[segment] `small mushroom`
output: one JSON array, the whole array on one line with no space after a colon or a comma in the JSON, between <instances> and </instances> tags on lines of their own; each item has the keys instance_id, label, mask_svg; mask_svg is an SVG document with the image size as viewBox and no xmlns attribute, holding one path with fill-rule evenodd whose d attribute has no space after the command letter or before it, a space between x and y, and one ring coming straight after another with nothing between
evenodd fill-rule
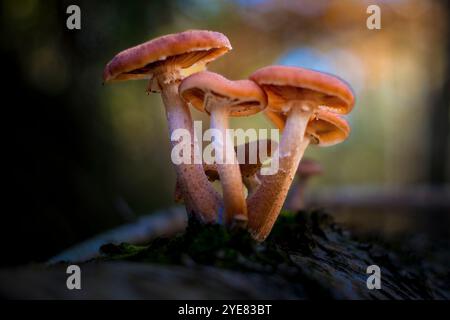
<instances>
[{"instance_id":1,"label":"small mushroom","mask_svg":"<svg viewBox=\"0 0 450 320\"><path fill-rule=\"evenodd\" d=\"M192 75L183 80L180 85L179 90L181 97L200 111L208 113L211 118L211 128L219 130L221 134L213 139L213 143L220 180L222 186L225 211L224 222L228 225L245 225L247 220L247 211L240 171L234 148L234 137L228 136L229 117L248 116L259 112L266 107L266 96L259 86L252 81L248 80L231 81L216 73L204 71Z\"/></svg>"},{"instance_id":2,"label":"small mushroom","mask_svg":"<svg viewBox=\"0 0 450 320\"><path fill-rule=\"evenodd\" d=\"M241 173L243 182L248 192L248 197L252 195L260 185L261 183L258 175L263 164L267 160L271 157L272 153L278 146L277 142L270 140L262 139L240 145L235 148L237 154L245 154L245 158L240 164ZM250 152L254 152L258 155L256 159L256 163L252 163L249 158ZM265 153L261 152L262 146L266 146Z\"/></svg>"},{"instance_id":3,"label":"small mushroom","mask_svg":"<svg viewBox=\"0 0 450 320\"><path fill-rule=\"evenodd\" d=\"M273 146L277 147L276 142L264 139L250 142L234 147L237 154L246 152L244 161L240 162L239 165L242 180L248 192L249 196L259 187L260 183L258 176L259 171L262 167L264 162L271 156ZM203 164L204 171L210 182L220 181L220 178L217 166L214 162L214 164ZM262 145L266 145L266 152L263 156L263 158L257 157L257 161L255 163L251 163L249 156L249 152L254 149L256 153L261 156L260 149ZM181 203L183 200L178 180L177 179L174 195L175 202Z\"/></svg>"},{"instance_id":4,"label":"small mushroom","mask_svg":"<svg viewBox=\"0 0 450 320\"><path fill-rule=\"evenodd\" d=\"M307 185L309 181L313 176L320 175L323 173L323 168L318 162L311 159L302 159L297 170L296 175L297 181L294 187L288 195L287 208L292 211L297 212L305 208L304 200L304 196Z\"/></svg>"},{"instance_id":5,"label":"small mushroom","mask_svg":"<svg viewBox=\"0 0 450 320\"><path fill-rule=\"evenodd\" d=\"M331 146L346 140L350 132L350 128L347 122L336 114L323 110L316 110L315 114L311 116L304 137L298 147L295 154L295 159L288 157L289 161L284 160L280 162L279 172L274 175L263 176L261 185L251 198L247 201L249 212L249 229L255 239L262 242L269 234L279 214L296 170L297 166L309 144L315 144L319 146ZM282 148L283 139L279 146ZM286 130L282 137L285 138Z\"/></svg>"},{"instance_id":6,"label":"small mushroom","mask_svg":"<svg viewBox=\"0 0 450 320\"><path fill-rule=\"evenodd\" d=\"M244 185L248 188L247 184L245 179L249 179L251 186L256 182L253 181L259 181L256 176L259 169L261 168L262 164L256 163L258 164L245 165L241 164L239 165L241 173L241 175ZM217 165L215 164L203 164L204 171L207 177L210 182L220 181L220 178ZM174 198L175 203L183 203L183 197L181 193L180 184L177 178L175 187Z\"/></svg>"},{"instance_id":7,"label":"small mushroom","mask_svg":"<svg viewBox=\"0 0 450 320\"><path fill-rule=\"evenodd\" d=\"M247 186L244 180L245 179L250 179L252 185L253 187L253 177L254 177L258 178L256 176L259 170L262 166L262 164L257 163L255 164L241 164L239 165L242 179L244 184L247 188ZM204 167L205 173L208 177L208 180L212 182L216 181L220 181L220 177L217 164L204 164Z\"/></svg>"},{"instance_id":8,"label":"small mushroom","mask_svg":"<svg viewBox=\"0 0 450 320\"><path fill-rule=\"evenodd\" d=\"M222 33L200 30L193 30L174 34L166 35L128 49L116 55L105 67L103 78L105 83L120 81L145 79L149 81L148 92L161 92L169 127L170 137L176 129L187 129L194 137L191 115L188 107L179 96L178 87L181 80L193 72L205 69L206 64L223 55L231 49L230 41ZM201 164L195 164L193 159L190 164L181 164L175 166L176 171L183 197L186 201L186 206L189 213L194 212L202 222L215 222L221 201L219 195L212 187L205 176ZM191 156L194 157L194 142L191 142ZM172 141L173 147L181 141Z\"/></svg>"}]
</instances>

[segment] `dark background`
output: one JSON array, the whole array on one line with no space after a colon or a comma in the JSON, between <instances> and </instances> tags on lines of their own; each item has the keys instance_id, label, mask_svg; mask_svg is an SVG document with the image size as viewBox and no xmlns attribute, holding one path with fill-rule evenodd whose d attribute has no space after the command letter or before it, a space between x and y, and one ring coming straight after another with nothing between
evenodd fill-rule
<instances>
[{"instance_id":1,"label":"dark background","mask_svg":"<svg viewBox=\"0 0 450 320\"><path fill-rule=\"evenodd\" d=\"M3 91L6 95L4 104L7 142L11 145L4 155L9 163L4 168L10 178L5 186L7 191L5 211L2 217L2 242L6 247L1 264L14 264L45 259L60 250L100 231L122 223L126 218L117 211L117 182L113 176L110 159L117 156L109 125L98 112L101 88L101 69L87 70L94 61L107 62L114 50L120 47L120 32L135 42L149 37L148 28L140 28L124 22L131 20L144 20L142 6L151 7L159 13L145 24L150 24L150 29L171 16L166 1L133 1L124 6L122 1L40 1L24 3L12 1L2 1L2 38L1 49L5 75ZM37 81L31 83L28 59L32 59L33 52L38 51L43 43L56 48L58 56L44 57L36 73ZM77 4L86 9L82 11L83 27L82 31L70 31L65 27L67 18L66 9L69 4ZM59 72L65 72L64 84L60 86ZM101 31L93 33L88 30L96 25ZM18 16L8 15L7 7ZM33 10L28 16L24 16L26 10ZM106 17L101 14L105 10L110 13ZM36 83L43 81L43 85L39 88ZM64 71L58 69L63 64Z\"/></svg>"}]
</instances>

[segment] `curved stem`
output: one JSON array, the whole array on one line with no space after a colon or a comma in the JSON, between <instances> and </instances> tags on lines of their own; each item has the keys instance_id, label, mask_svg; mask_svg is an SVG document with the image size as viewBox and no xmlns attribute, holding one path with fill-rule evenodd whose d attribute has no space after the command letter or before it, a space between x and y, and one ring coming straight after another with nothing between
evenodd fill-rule
<instances>
[{"instance_id":1,"label":"curved stem","mask_svg":"<svg viewBox=\"0 0 450 320\"><path fill-rule=\"evenodd\" d=\"M261 184L261 182L258 177L256 173L255 175L254 175L247 177L242 177L243 182L248 192L248 197L250 197L254 194L257 189Z\"/></svg>"},{"instance_id":2,"label":"curved stem","mask_svg":"<svg viewBox=\"0 0 450 320\"><path fill-rule=\"evenodd\" d=\"M207 108L210 112L211 116L211 128L219 130L220 134L216 136L213 143L216 157L217 166L223 191L223 195L225 212L225 224L230 225L236 223L240 226L247 225L247 211L241 174L238 161L235 153L233 140L227 135L228 123L228 113L227 108L219 103L209 102ZM227 143L232 144L227 146Z\"/></svg>"},{"instance_id":3,"label":"curved stem","mask_svg":"<svg viewBox=\"0 0 450 320\"><path fill-rule=\"evenodd\" d=\"M289 113L279 147L279 169L277 173L273 175L260 176L262 181L261 185L251 197L247 199L249 222L249 229L255 239L262 242L269 234L279 214L285 200L301 159L311 140L305 136L306 128L312 112L311 110L305 110L300 107L293 107Z\"/></svg>"},{"instance_id":4,"label":"curved stem","mask_svg":"<svg viewBox=\"0 0 450 320\"><path fill-rule=\"evenodd\" d=\"M180 98L178 92L178 82L170 82L162 85L161 93L169 126L169 132L170 138L175 130L180 128L185 129L190 133L191 141L191 159L190 164L185 164L175 165L177 176L182 194L189 214L194 213L202 222L209 223L217 222L217 216L221 203L220 197L209 182L203 170L202 164L194 164L194 149L195 147L193 126L190 112L187 105ZM172 148L180 142L178 141L172 141Z\"/></svg>"}]
</instances>

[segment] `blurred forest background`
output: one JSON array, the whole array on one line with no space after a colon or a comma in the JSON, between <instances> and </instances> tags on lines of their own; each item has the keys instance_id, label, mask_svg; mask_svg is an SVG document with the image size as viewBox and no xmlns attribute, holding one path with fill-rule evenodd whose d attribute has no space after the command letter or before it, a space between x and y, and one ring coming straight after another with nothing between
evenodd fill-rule
<instances>
[{"instance_id":1,"label":"blurred forest background","mask_svg":"<svg viewBox=\"0 0 450 320\"><path fill-rule=\"evenodd\" d=\"M5 152L6 196L1 218L2 265L45 260L59 251L100 232L135 219L139 216L172 206L175 178L171 163L166 122L160 96L145 94L146 82L129 82L102 86L101 76L104 66L117 52L160 35L192 29L209 29L227 34L234 50L210 65L210 70L219 72L231 79L245 78L256 69L271 64L296 65L336 74L351 83L357 98L356 108L348 118L352 128L350 139L339 146L323 149L311 147L306 155L321 162L326 173L313 181L309 195L313 205L329 206L338 219L355 228L385 233L410 232L429 224L445 233L450 228L448 208L449 162L449 53L449 1L428 0L334 0L237 0L111 1L1 0L1 56L3 64L3 105L7 145ZM82 29L70 31L66 29L66 8L71 4L79 4L82 14ZM382 12L382 30L366 29L367 7L370 3L380 5ZM271 124L261 115L232 120L233 127L250 128L267 128ZM364 209L350 203L360 196L371 200L375 206ZM382 206L383 198L398 194L388 206ZM208 122L208 118L193 110L194 118Z\"/></svg>"}]
</instances>

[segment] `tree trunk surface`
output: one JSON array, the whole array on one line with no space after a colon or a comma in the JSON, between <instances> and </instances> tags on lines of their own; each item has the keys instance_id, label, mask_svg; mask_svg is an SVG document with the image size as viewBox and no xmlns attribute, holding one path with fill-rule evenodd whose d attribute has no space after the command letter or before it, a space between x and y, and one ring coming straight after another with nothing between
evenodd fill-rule
<instances>
[{"instance_id":1,"label":"tree trunk surface","mask_svg":"<svg viewBox=\"0 0 450 320\"><path fill-rule=\"evenodd\" d=\"M68 290L66 284L68 276L66 269L70 262L49 265L34 265L0 270L0 298L53 299L316 299L320 298L343 299L450 299L449 285L450 281L448 251L439 249L426 249L423 256L383 246L373 240L362 241L354 239L349 232L334 223L331 217L323 212L317 211L311 213L301 212L295 215L281 216L270 236L263 244L255 243L242 232L230 233L218 226L201 226L191 222L185 233L166 239L154 240L147 246L119 245L110 244L102 247L102 256L81 264L81 290ZM378 265L381 271L381 289L367 289L367 266Z\"/></svg>"}]
</instances>

